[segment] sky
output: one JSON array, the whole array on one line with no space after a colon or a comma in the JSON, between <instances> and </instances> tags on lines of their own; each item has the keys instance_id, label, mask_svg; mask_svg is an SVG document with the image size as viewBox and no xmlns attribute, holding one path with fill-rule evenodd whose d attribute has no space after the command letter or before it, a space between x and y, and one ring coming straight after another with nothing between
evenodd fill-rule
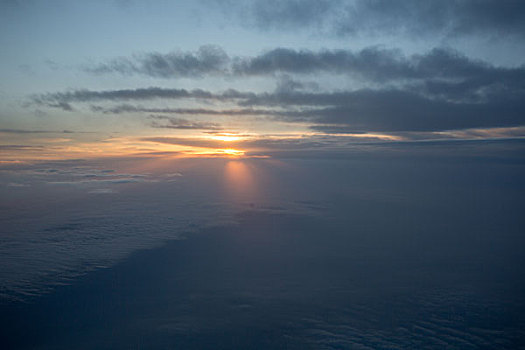
<instances>
[{"instance_id":1,"label":"sky","mask_svg":"<svg viewBox=\"0 0 525 350\"><path fill-rule=\"evenodd\" d=\"M525 2L516 0L395 0L210 0L176 1L100 0L86 1L0 0L0 342L10 348L91 349L140 348L440 349L525 348L524 216L525 192Z\"/></svg>"},{"instance_id":2,"label":"sky","mask_svg":"<svg viewBox=\"0 0 525 350\"><path fill-rule=\"evenodd\" d=\"M517 139L524 137L523 107L525 79L524 10L522 1L449 1L445 2L391 1L161 1L144 3L136 1L12 1L2 1L0 43L5 48L0 55L0 110L1 156L3 162L114 156L169 154L175 157L200 156L270 156L294 150L298 157L313 152L345 152L368 142L385 144L430 141Z\"/></svg>"}]
</instances>

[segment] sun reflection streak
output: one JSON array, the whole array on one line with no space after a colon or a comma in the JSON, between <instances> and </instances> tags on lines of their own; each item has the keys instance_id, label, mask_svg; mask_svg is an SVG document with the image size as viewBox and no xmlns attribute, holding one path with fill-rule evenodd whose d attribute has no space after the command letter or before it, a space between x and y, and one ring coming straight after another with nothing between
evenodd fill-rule
<instances>
[{"instance_id":1,"label":"sun reflection streak","mask_svg":"<svg viewBox=\"0 0 525 350\"><path fill-rule=\"evenodd\" d=\"M235 199L254 201L258 196L257 184L254 172L251 166L245 162L240 160L233 160L226 163L224 169L224 175L225 187L227 194Z\"/></svg>"}]
</instances>

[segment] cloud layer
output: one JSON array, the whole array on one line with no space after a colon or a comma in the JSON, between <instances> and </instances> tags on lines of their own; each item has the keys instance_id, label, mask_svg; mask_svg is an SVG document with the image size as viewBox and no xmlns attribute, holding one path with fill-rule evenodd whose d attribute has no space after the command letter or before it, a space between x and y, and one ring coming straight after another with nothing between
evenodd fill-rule
<instances>
[{"instance_id":1,"label":"cloud layer","mask_svg":"<svg viewBox=\"0 0 525 350\"><path fill-rule=\"evenodd\" d=\"M511 35L520 40L524 40L525 26L525 6L522 1L516 0L501 1L479 0L423 1L411 0L392 1L384 0L332 0L293 0L277 1L250 0L234 7L231 1L218 0L214 2L226 12L235 11L245 25L263 30L273 30L277 31L297 29L310 30L314 28L323 33L339 36L376 35L402 35L416 37L440 36L449 38L482 35L492 38Z\"/></svg>"},{"instance_id":2,"label":"cloud layer","mask_svg":"<svg viewBox=\"0 0 525 350\"><path fill-rule=\"evenodd\" d=\"M400 51L369 48L355 52L348 50L326 50L316 51L278 48L254 57L236 58L229 60L229 68L221 71L222 75L248 78L254 76L277 77L278 87L272 92L258 93L231 89L220 92L198 89L174 89L155 87L104 91L80 90L43 94L32 98L36 103L71 111L74 103L111 102L118 105L91 105L91 111L107 114L152 113L167 118L174 115L229 116L264 116L270 119L288 122L310 122L313 130L328 132L407 131L437 131L474 128L513 127L525 124L523 111L525 98L525 67L498 67L485 62L471 59L455 51L444 49L435 49L425 54L405 56ZM300 79L321 74L349 76L347 79L357 79L369 86L350 90L334 91L306 86ZM220 128L217 124L211 121L204 124L194 123L178 117L162 127L206 129ZM179 105L163 108L122 103L129 102L149 101L161 98ZM196 70L186 67L188 71L217 72L213 67L203 68L201 63L207 60L194 58ZM174 71L167 63L163 74L160 69L155 70L155 76L171 77ZM200 102L203 107L193 108L183 107L185 99ZM239 108L215 108L210 102L234 104ZM168 54L163 58L179 60L179 56Z\"/></svg>"}]
</instances>

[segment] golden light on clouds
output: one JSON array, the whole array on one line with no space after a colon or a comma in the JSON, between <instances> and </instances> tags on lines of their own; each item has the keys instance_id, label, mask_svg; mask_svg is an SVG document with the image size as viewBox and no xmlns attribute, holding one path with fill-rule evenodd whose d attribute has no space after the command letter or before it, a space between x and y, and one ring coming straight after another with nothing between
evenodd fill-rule
<instances>
[{"instance_id":1,"label":"golden light on clouds","mask_svg":"<svg viewBox=\"0 0 525 350\"><path fill-rule=\"evenodd\" d=\"M218 153L222 153L229 156L233 156L237 157L242 156L246 153L245 152L241 150L231 149L223 149L218 151L220 152Z\"/></svg>"},{"instance_id":2,"label":"golden light on clouds","mask_svg":"<svg viewBox=\"0 0 525 350\"><path fill-rule=\"evenodd\" d=\"M405 139L401 136L397 135L384 134L378 133L351 133L339 134L335 133L333 134L329 134L330 136L343 137L351 138L366 139L374 139L386 141L402 141Z\"/></svg>"},{"instance_id":3,"label":"golden light on clouds","mask_svg":"<svg viewBox=\"0 0 525 350\"><path fill-rule=\"evenodd\" d=\"M211 139L216 140L227 142L237 141L241 139L239 136L231 135L213 135L215 136L210 136Z\"/></svg>"},{"instance_id":4,"label":"golden light on clouds","mask_svg":"<svg viewBox=\"0 0 525 350\"><path fill-rule=\"evenodd\" d=\"M245 151L241 150L233 149L220 149L198 148L193 147L191 148L186 147L185 149L180 151L180 157L218 157L239 158L245 156Z\"/></svg>"},{"instance_id":5,"label":"golden light on clouds","mask_svg":"<svg viewBox=\"0 0 525 350\"><path fill-rule=\"evenodd\" d=\"M102 158L113 157L195 158L215 157L232 158L267 158L272 156L272 152L291 150L300 150L306 153L309 149L326 147L331 150L347 146L348 140L359 141L364 145L369 141L378 141L391 142L424 139L480 139L518 137L523 134L524 127L471 129L436 132L393 134L371 133L338 134L308 133L264 134L229 132L222 132L210 134L202 133L180 136L173 135L144 137L132 136L99 136L94 133L84 134L68 134L68 137L47 137L40 135L33 137L33 133L3 133L0 145L0 160L4 165L19 161Z\"/></svg>"}]
</instances>

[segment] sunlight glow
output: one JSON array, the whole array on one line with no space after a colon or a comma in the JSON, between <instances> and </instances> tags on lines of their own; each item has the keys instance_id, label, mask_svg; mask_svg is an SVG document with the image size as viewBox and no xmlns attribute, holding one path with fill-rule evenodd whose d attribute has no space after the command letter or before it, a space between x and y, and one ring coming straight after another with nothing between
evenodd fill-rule
<instances>
[{"instance_id":1,"label":"sunlight glow","mask_svg":"<svg viewBox=\"0 0 525 350\"><path fill-rule=\"evenodd\" d=\"M210 139L227 142L237 141L243 139L239 134L231 132L224 132L222 133L218 133L208 136Z\"/></svg>"},{"instance_id":2,"label":"sunlight glow","mask_svg":"<svg viewBox=\"0 0 525 350\"><path fill-rule=\"evenodd\" d=\"M236 141L240 140L240 137L236 136L224 135L219 135L215 136L211 136L210 138L216 140L228 142Z\"/></svg>"},{"instance_id":3,"label":"sunlight glow","mask_svg":"<svg viewBox=\"0 0 525 350\"><path fill-rule=\"evenodd\" d=\"M226 155L231 156L239 157L244 155L245 153L245 152L241 150L231 149L222 149L217 151L220 153L222 153Z\"/></svg>"},{"instance_id":4,"label":"sunlight glow","mask_svg":"<svg viewBox=\"0 0 525 350\"><path fill-rule=\"evenodd\" d=\"M252 201L258 199L258 190L254 170L251 165L241 160L231 160L226 163L224 169L224 177L226 193L230 198L239 201L245 201L247 200Z\"/></svg>"}]
</instances>

